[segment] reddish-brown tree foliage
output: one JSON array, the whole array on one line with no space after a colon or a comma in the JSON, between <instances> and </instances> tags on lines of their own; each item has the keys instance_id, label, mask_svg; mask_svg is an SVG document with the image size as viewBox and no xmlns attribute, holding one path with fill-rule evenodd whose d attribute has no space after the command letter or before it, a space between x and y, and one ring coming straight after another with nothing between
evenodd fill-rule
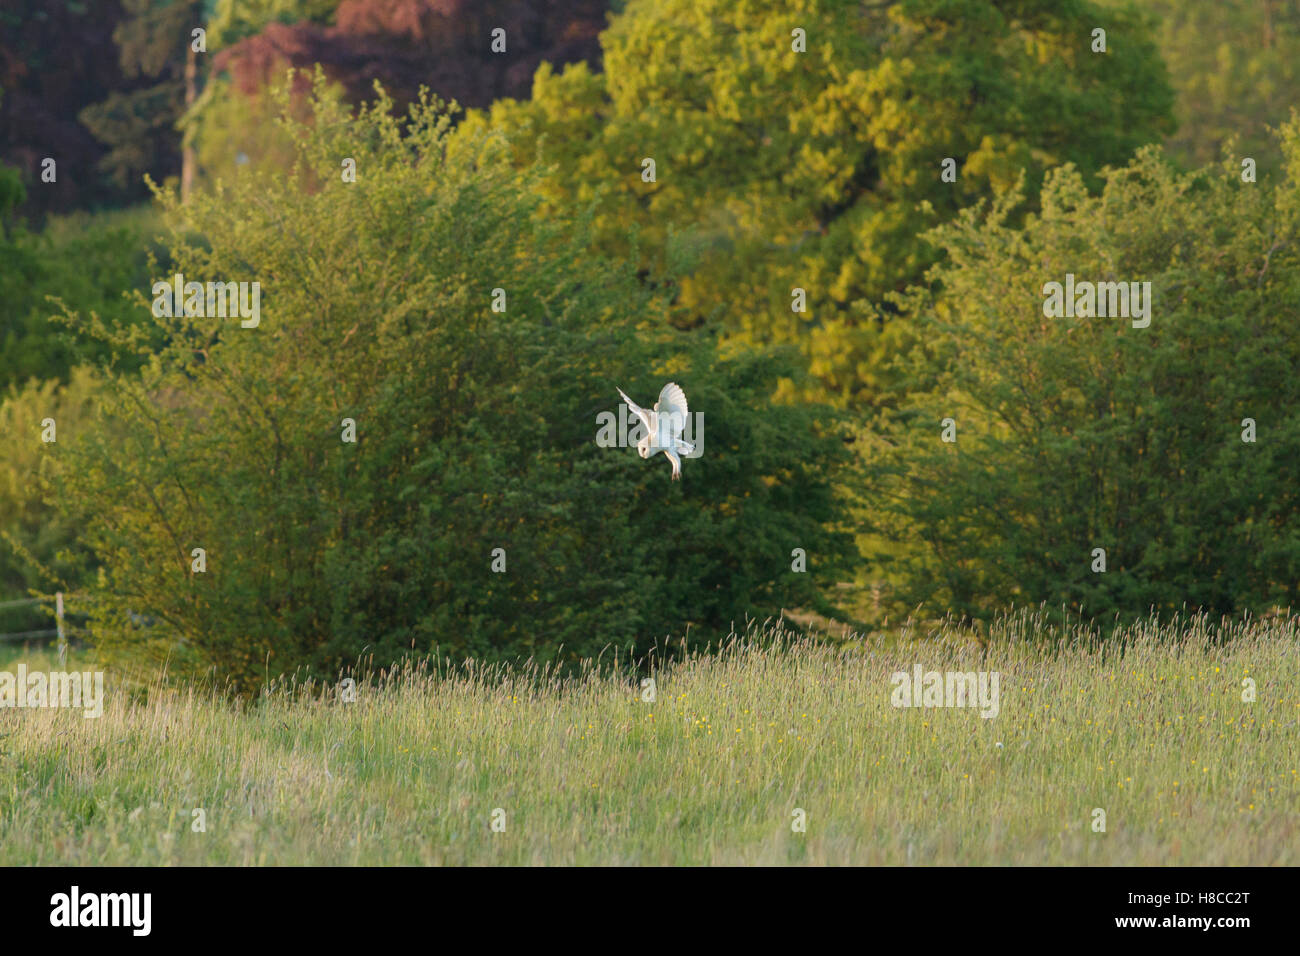
<instances>
[{"instance_id":1,"label":"reddish-brown tree foliage","mask_svg":"<svg viewBox=\"0 0 1300 956\"><path fill-rule=\"evenodd\" d=\"M598 34L605 24L607 0L550 0L525 4L510 0L345 0L338 9L334 26L274 24L216 55L214 68L229 71L238 89L250 96L289 67L309 68L317 63L357 101L373 96L373 81L380 81L399 106L414 99L421 85L466 107L482 107L501 97L528 97L534 72L543 60L558 64L583 60L596 67L599 56ZM498 28L505 29L506 52L492 52L492 32Z\"/></svg>"}]
</instances>

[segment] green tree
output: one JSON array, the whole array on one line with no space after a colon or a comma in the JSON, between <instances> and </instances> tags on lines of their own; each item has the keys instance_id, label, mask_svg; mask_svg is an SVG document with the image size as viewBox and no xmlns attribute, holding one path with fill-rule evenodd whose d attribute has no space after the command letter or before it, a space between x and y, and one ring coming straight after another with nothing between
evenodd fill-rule
<instances>
[{"instance_id":1,"label":"green tree","mask_svg":"<svg viewBox=\"0 0 1300 956\"><path fill-rule=\"evenodd\" d=\"M1293 372L1300 361L1300 249L1296 215L1300 169L1300 122L1291 122L1284 140L1289 176L1281 187L1244 183L1235 160L1197 173L1178 173L1150 146L1131 165L1109 173L1101 196L1090 196L1079 173L1071 167L1048 174L1041 209L1019 231L1009 224L1018 195L963 216L934 235L950 254L930 275L941 291L912 295L908 314L918 325L918 345L897 362L911 395L873 431L866 531L907 546L881 563L893 577L898 605L980 614L1011 603L1052 606L1104 618L1178 608L1185 604L1218 613L1296 604L1300 576L1300 383ZM1064 283L1068 273L1081 282L1150 282L1154 301L1148 328L1134 328L1129 318L1046 318L1046 282ZM940 422L949 417L956 423L956 443L941 442ZM1106 573L1093 571L1095 548L1105 549ZM1251 419L1258 439L1246 442Z\"/></svg>"},{"instance_id":2,"label":"green tree","mask_svg":"<svg viewBox=\"0 0 1300 956\"><path fill-rule=\"evenodd\" d=\"M68 379L71 369L80 363L105 358L122 358L131 366L135 355L115 355L83 325L71 329L50 321L64 306L87 313L94 312L111 325L137 326L138 313L123 296L129 290L147 288L153 277L149 257L152 243L148 234L154 218L146 209L51 218L43 232L34 234L21 227L14 227L7 238L0 235L0 389L29 380Z\"/></svg>"},{"instance_id":3,"label":"green tree","mask_svg":"<svg viewBox=\"0 0 1300 956\"><path fill-rule=\"evenodd\" d=\"M60 508L46 496L60 450L77 439L88 422L93 421L97 382L88 368L73 370L66 385L53 380L30 383L22 388L10 388L0 399L0 431L6 450L0 461L0 602L27 597L32 591L51 592L60 584L69 590L83 586L90 576L90 556L78 539L83 518L74 502L63 502ZM0 612L0 633L44 628L30 607ZM55 442L43 442L46 420L53 420Z\"/></svg>"},{"instance_id":4,"label":"green tree","mask_svg":"<svg viewBox=\"0 0 1300 956\"><path fill-rule=\"evenodd\" d=\"M888 296L920 278L939 253L918 236L969 203L1010 189L1024 170L1035 183L1044 169L1069 161L1091 178L1102 166L1126 161L1136 147L1170 129L1171 94L1145 22L1127 10L1107 10L1085 0L914 0L869 4L848 0L633 0L602 35L603 73L572 65L559 76L543 65L529 102L502 101L464 127L467 136L484 124L506 133L522 166L540 160L549 170L543 192L552 210L600 198L596 229L600 248L631 256L658 282L663 258L680 246L699 256L699 266L676 287L672 320L682 328L721 318L731 335L746 343L797 342L824 389L840 399L887 400L895 384L881 377L885 359L897 346L882 332L892 311ZM1092 31L1107 29L1108 53L1092 53ZM956 159L957 182L941 182L941 162ZM807 290L807 312L792 311L794 288ZM642 181L644 159L656 162L655 182ZM806 52L795 52L798 30L806 39ZM641 226L634 250L627 226Z\"/></svg>"},{"instance_id":5,"label":"green tree","mask_svg":"<svg viewBox=\"0 0 1300 956\"><path fill-rule=\"evenodd\" d=\"M57 497L88 505L87 539L105 567L92 623L101 650L169 663L173 674L213 667L241 691L255 688L264 676L301 666L325 673L365 651L383 661L411 649L568 662L610 646L640 651L674 634L724 634L732 622L797 606L824 606L821 590L835 581L852 545L833 528L833 476L846 447L833 421L815 407L773 408L768 401L775 379L793 369L776 354L717 359L706 337L667 330L658 300L637 284L629 269L584 253L591 238L569 221L539 216L530 181L510 167L496 139L448 141L448 118L426 102L403 128L382 98L353 117L336 102L317 99L311 125L289 124L299 151L293 171L261 170L181 206L165 199L178 230L175 268L189 280L260 281L262 313L256 329L222 318L158 319L168 344L139 377L116 376L104 415L126 430L123 438L90 435L67 448ZM674 377L705 417L704 456L686 462L683 482L670 483L667 462L643 462L632 449L597 447L597 414L618 409L616 386L647 397ZM792 549L806 549L809 573L791 572ZM193 573L194 548L206 549L207 572ZM357 161L355 183L340 175L344 157ZM493 289L505 290L506 312L492 312ZM356 422L356 444L342 441L345 418ZM497 548L505 550L506 572L491 570Z\"/></svg>"},{"instance_id":6,"label":"green tree","mask_svg":"<svg viewBox=\"0 0 1300 956\"><path fill-rule=\"evenodd\" d=\"M1253 156L1265 171L1274 167L1281 157L1270 129L1284 123L1291 108L1300 100L1300 8L1286 0L1219 0L1210 4L1194 0L1144 0L1143 9L1157 26L1156 38L1177 94L1176 115L1179 129L1166 141L1170 152L1195 168L1218 159L1226 142L1236 139L1238 156ZM1129 0L1107 0L1118 5Z\"/></svg>"}]
</instances>

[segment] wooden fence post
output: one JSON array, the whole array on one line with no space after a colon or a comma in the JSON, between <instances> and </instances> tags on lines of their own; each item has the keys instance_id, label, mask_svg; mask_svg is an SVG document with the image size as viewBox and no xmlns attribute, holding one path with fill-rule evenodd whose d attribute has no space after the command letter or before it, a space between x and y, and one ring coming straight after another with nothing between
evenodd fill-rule
<instances>
[{"instance_id":1,"label":"wooden fence post","mask_svg":"<svg viewBox=\"0 0 1300 956\"><path fill-rule=\"evenodd\" d=\"M64 666L66 662L67 645L66 640L63 621L64 612L63 597L63 592L56 592L56 624L60 666Z\"/></svg>"}]
</instances>

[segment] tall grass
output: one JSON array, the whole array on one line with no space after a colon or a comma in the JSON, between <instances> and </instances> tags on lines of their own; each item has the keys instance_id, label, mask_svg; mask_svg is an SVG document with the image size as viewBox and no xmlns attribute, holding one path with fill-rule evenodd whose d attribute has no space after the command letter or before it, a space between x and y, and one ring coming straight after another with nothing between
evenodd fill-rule
<instances>
[{"instance_id":1,"label":"tall grass","mask_svg":"<svg viewBox=\"0 0 1300 956\"><path fill-rule=\"evenodd\" d=\"M1079 629L1051 643L1030 640L1042 619L1025 614L994 627L986 642L947 624L927 638L878 636L829 646L776 630L750 630L713 657L693 656L655 675L657 701L644 702L636 679L609 667L564 679L533 669L421 663L359 682L355 703L340 702L337 690L280 684L249 707L192 690L154 686L143 703L111 690L102 719L59 710L0 710L0 863L7 864L1191 864L1295 864L1300 862L1300 645L1293 618L1215 623L1199 616L1124 628L1101 644ZM1000 673L1000 715L984 720L975 709L894 708L890 675L919 663L927 670L990 670ZM807 833L791 832L794 809L806 811ZM1255 680L1257 700L1243 703L1243 678ZM194 808L206 811L206 832L193 832ZM489 828L495 808L505 811L505 832ZM1105 833L1091 827L1098 807L1106 812Z\"/></svg>"}]
</instances>

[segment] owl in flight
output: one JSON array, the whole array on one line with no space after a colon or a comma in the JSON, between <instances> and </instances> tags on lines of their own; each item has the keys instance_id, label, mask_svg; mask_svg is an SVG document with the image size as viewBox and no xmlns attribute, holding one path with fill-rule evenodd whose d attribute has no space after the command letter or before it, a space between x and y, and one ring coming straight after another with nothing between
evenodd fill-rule
<instances>
[{"instance_id":1,"label":"owl in flight","mask_svg":"<svg viewBox=\"0 0 1300 956\"><path fill-rule=\"evenodd\" d=\"M682 390L677 384L671 382L664 386L652 411L638 407L620 388L619 393L630 409L644 425L646 433L638 442L638 452L644 460L662 451L672 464L671 480L680 480L681 470L680 454L688 454L694 451L694 445L681 438L686 423L688 412L687 400Z\"/></svg>"}]
</instances>

